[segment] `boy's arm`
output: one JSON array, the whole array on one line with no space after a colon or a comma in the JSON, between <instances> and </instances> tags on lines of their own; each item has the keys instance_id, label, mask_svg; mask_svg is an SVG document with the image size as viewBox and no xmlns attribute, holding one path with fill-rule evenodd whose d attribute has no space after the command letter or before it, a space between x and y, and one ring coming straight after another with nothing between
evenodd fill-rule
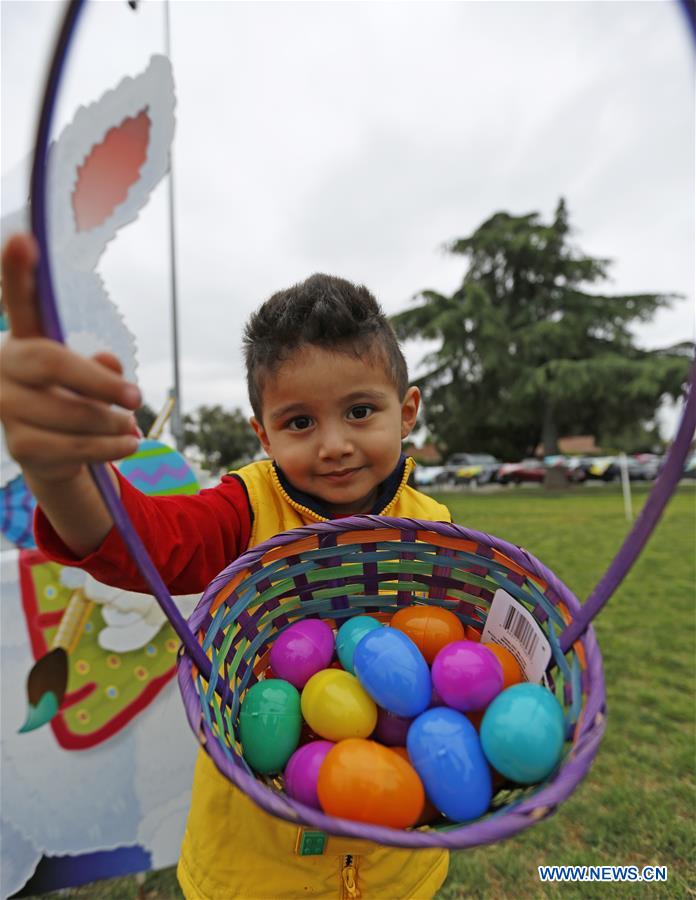
<instances>
[{"instance_id":1,"label":"boy's arm","mask_svg":"<svg viewBox=\"0 0 696 900\"><path fill-rule=\"evenodd\" d=\"M59 343L41 337L39 309L33 274L38 255L32 238L18 234L8 242L2 257L3 301L11 328L0 353L0 414L10 452L21 465L29 488L65 545L79 557L98 547L111 528L111 519L86 467L88 463L109 461L130 455L138 446L137 428L131 412L140 404L139 390L122 378L120 362L111 354L101 352L91 360L80 356Z\"/></svg>"},{"instance_id":2,"label":"boy's arm","mask_svg":"<svg viewBox=\"0 0 696 900\"><path fill-rule=\"evenodd\" d=\"M121 498L129 517L168 588L174 594L189 594L202 591L221 570L247 548L251 530L251 512L245 488L239 479L233 476L225 476L217 487L201 491L198 495L169 496L161 497L144 495L119 474L111 472L120 484ZM36 519L36 534L38 547L50 557L65 565L78 567L87 571L98 581L128 590L149 593L149 589L129 555L116 529L111 529L102 544L93 552L79 559L62 542L43 513L38 509Z\"/></svg>"}]
</instances>

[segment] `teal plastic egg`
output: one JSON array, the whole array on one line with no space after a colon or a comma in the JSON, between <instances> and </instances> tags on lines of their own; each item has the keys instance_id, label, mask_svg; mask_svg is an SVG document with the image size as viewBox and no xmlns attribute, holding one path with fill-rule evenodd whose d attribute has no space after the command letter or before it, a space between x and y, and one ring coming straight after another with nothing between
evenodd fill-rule
<instances>
[{"instance_id":1,"label":"teal plastic egg","mask_svg":"<svg viewBox=\"0 0 696 900\"><path fill-rule=\"evenodd\" d=\"M280 679L268 679L255 684L246 693L242 702L239 720L242 751L246 761L257 773L266 774L281 772L299 743L302 721L300 701L300 695L296 688L288 682Z\"/></svg>"},{"instance_id":2,"label":"teal plastic egg","mask_svg":"<svg viewBox=\"0 0 696 900\"><path fill-rule=\"evenodd\" d=\"M200 490L196 476L188 463L179 452L157 440L143 439L135 453L117 463L117 468L134 486L147 495L163 495L196 494Z\"/></svg>"},{"instance_id":3,"label":"teal plastic egg","mask_svg":"<svg viewBox=\"0 0 696 900\"><path fill-rule=\"evenodd\" d=\"M480 730L480 738L484 753L492 767L510 780L522 784L532 784L541 781L555 769L561 758L565 736L565 726L563 709L554 695L546 688L537 684L521 683L504 690L489 705L483 717Z\"/></svg>"},{"instance_id":4,"label":"teal plastic egg","mask_svg":"<svg viewBox=\"0 0 696 900\"><path fill-rule=\"evenodd\" d=\"M355 674L353 660L355 648L365 634L375 629L383 628L380 622L369 616L357 616L344 622L338 631L336 639L336 648L339 659L344 669L352 674Z\"/></svg>"}]
</instances>

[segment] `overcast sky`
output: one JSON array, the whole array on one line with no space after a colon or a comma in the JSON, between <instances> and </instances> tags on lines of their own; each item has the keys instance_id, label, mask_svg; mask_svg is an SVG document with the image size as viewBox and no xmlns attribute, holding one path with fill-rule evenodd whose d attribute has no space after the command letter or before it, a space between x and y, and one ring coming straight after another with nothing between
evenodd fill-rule
<instances>
[{"instance_id":1,"label":"overcast sky","mask_svg":"<svg viewBox=\"0 0 696 900\"><path fill-rule=\"evenodd\" d=\"M655 347L694 337L694 91L688 35L677 3L668 2L377 2L171 2L172 56L178 104L174 154L183 402L186 411L205 402L248 408L239 346L242 324L260 300L318 270L367 284L389 313L401 310L420 289L454 290L463 276L464 259L443 254L442 243L468 234L496 210L551 216L560 195L566 197L578 247L615 260L607 292L678 292L685 297L637 332L641 345ZM171 383L167 193L163 182L137 221L121 231L102 258L99 270L139 342L139 377L147 403L158 409ZM124 76L142 72L151 54L164 49L164 6L156 0L142 0L136 13L122 0L104 0L86 5L59 108L59 127ZM2 172L16 174L3 184L3 214L16 202L11 184L31 145L44 72L62 2L2 2ZM413 371L425 347L411 344L406 351Z\"/></svg>"}]
</instances>

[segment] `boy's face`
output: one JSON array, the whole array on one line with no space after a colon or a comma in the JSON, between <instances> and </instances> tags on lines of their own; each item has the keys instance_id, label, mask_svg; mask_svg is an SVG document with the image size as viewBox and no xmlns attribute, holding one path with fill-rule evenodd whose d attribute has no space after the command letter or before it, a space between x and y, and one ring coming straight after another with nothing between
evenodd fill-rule
<instances>
[{"instance_id":1,"label":"boy's face","mask_svg":"<svg viewBox=\"0 0 696 900\"><path fill-rule=\"evenodd\" d=\"M262 393L263 421L252 418L251 424L268 456L275 460L295 488L319 498L334 516L369 512L377 496L379 484L391 474L399 459L402 441L414 426L420 401L419 389L410 386L402 402L382 362L307 345L299 349L266 380Z\"/></svg>"}]
</instances>

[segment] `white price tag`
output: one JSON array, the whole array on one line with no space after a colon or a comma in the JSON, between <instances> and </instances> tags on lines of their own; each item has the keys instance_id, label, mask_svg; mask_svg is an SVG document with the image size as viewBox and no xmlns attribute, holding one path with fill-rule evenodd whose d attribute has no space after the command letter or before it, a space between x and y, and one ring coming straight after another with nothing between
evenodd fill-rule
<instances>
[{"instance_id":1,"label":"white price tag","mask_svg":"<svg viewBox=\"0 0 696 900\"><path fill-rule=\"evenodd\" d=\"M518 662L527 681L535 683L541 682L551 658L551 647L542 629L528 610L503 589L498 589L495 593L482 635L482 642L490 642L498 644L509 650Z\"/></svg>"}]
</instances>

